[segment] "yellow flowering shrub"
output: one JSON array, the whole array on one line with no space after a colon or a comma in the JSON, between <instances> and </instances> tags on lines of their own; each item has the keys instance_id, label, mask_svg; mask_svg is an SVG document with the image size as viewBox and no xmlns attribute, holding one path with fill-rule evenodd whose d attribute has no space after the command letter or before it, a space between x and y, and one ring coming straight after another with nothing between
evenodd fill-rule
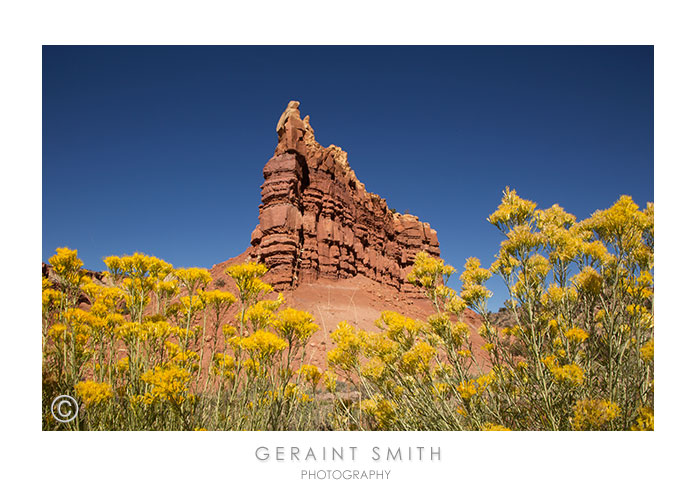
<instances>
[{"instance_id":1,"label":"yellow flowering shrub","mask_svg":"<svg viewBox=\"0 0 699 495\"><path fill-rule=\"evenodd\" d=\"M379 334L367 333L342 325L332 336L337 345L328 354L328 366L341 372L363 398L358 406L336 394L338 426L344 428L517 430L546 429L642 429L652 422L653 386L653 349L652 204L641 212L628 197L580 222L557 204L545 210L518 196L515 190L505 189L501 205L488 219L505 235L495 260L488 269L475 258L468 258L460 278L463 286L460 295L447 285L454 269L425 253L418 253L408 280L433 302L435 313L424 322L414 322L395 312L384 312L376 323ZM494 274L501 277L509 293L505 308L513 323L497 329L487 306L491 294L486 285ZM475 362L469 336L472 330L463 319L467 307L479 314L483 322L478 329L488 361ZM382 400L391 405L383 422L377 414Z\"/></svg>"},{"instance_id":2,"label":"yellow flowering shrub","mask_svg":"<svg viewBox=\"0 0 699 495\"><path fill-rule=\"evenodd\" d=\"M641 209L628 196L580 221L557 204L544 210L507 187L499 206L488 219L504 236L490 267L475 258L466 258L459 292L448 284L457 270L425 252L417 253L406 279L432 303L434 313L419 321L389 310L381 313L372 332L341 321L332 333L326 372L306 361L307 355L318 357L309 340L320 329L309 313L286 306L285 298L262 280L268 268L251 261L225 268L234 288L225 293L226 281L219 279L212 290L210 271L200 268L174 268L167 262L142 253L104 258L107 271L96 277L88 273L74 250L59 248L49 261L53 270L42 278L42 404L45 429L208 430L380 429L385 430L652 430L654 426L654 353L653 204ZM51 422L51 401L58 395L74 393L83 405L74 423ZM491 278L498 275L507 289L505 326L488 310Z\"/></svg>"},{"instance_id":3,"label":"yellow flowering shrub","mask_svg":"<svg viewBox=\"0 0 699 495\"><path fill-rule=\"evenodd\" d=\"M263 265L252 263L229 267L228 272L234 279L237 294L208 288L212 278L208 270L197 268L174 268L169 263L141 253L105 257L106 272L98 278L87 276L75 251L60 247L51 259L54 274L51 279L42 276L42 312L43 400L47 418L52 397L74 391L86 410L74 423L46 422L45 428L82 429L262 429L285 429L306 428L323 420L323 412L314 410L315 396L324 382L329 390L335 391L336 383L333 373L323 373L316 367L300 362L297 355L318 328L310 314L290 308L281 309L285 302L281 293L274 300L260 300L273 289L259 278L267 271ZM78 298L89 300L89 309L78 308Z\"/></svg>"},{"instance_id":4,"label":"yellow flowering shrub","mask_svg":"<svg viewBox=\"0 0 699 495\"><path fill-rule=\"evenodd\" d=\"M515 324L497 332L486 304L488 296L478 286L487 275L476 271L481 267L475 260L469 260L462 280L464 301L483 318L484 323L479 333L484 337L496 378L482 401L477 394L477 384L473 378L461 381L457 392L468 402L459 408L463 418L498 424L514 429L631 429L640 409L652 411L653 393L652 353L653 349L653 254L653 208L652 203L642 212L629 196L623 196L609 209L596 211L589 219L579 221L557 204L548 209L538 209L535 203L521 199L513 189L504 190L502 203L489 219L505 236L490 272L500 275L510 293L505 306ZM590 396L606 400L589 400Z\"/></svg>"}]
</instances>

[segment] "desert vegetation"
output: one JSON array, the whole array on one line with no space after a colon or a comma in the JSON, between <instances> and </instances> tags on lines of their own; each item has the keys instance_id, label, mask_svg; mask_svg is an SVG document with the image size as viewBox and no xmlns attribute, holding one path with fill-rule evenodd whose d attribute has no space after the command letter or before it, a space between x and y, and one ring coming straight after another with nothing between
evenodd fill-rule
<instances>
[{"instance_id":1,"label":"desert vegetation","mask_svg":"<svg viewBox=\"0 0 699 495\"><path fill-rule=\"evenodd\" d=\"M262 280L266 266L252 262L229 267L226 272L236 288L232 293L220 290L224 285L201 268L177 268L157 258L140 254L107 257L101 283L86 274L76 251L61 247L49 261L55 276L42 279L42 427L47 430L292 430L315 429L374 430L653 430L653 204L642 210L626 195L614 204L580 221L557 205L544 210L507 188L497 209L488 219L504 236L495 261L488 267L473 257L466 260L460 294L447 284L457 270L424 252L417 254L409 279L433 304L434 314L423 322L386 310L376 323L379 332L365 331L342 321L331 335L335 347L328 352L325 370L307 362L307 340L319 329L309 313L292 308ZM491 294L484 284L493 276L501 276L509 293L506 306L512 326L496 327L487 305ZM60 424L51 413L52 400L63 393L74 396L81 406L76 420ZM487 359L476 360L464 314L472 310L479 314Z\"/></svg>"}]
</instances>

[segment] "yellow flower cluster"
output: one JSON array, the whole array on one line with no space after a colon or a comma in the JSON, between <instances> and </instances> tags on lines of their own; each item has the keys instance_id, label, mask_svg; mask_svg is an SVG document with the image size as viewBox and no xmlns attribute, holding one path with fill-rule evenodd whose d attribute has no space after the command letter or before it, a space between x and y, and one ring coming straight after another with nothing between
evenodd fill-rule
<instances>
[{"instance_id":1,"label":"yellow flower cluster","mask_svg":"<svg viewBox=\"0 0 699 495\"><path fill-rule=\"evenodd\" d=\"M524 258L531 252L542 246L546 240L540 232L533 232L530 225L517 225L508 232L505 239L501 244L501 249L500 256L505 255L512 256L516 258Z\"/></svg>"},{"instance_id":2,"label":"yellow flower cluster","mask_svg":"<svg viewBox=\"0 0 699 495\"><path fill-rule=\"evenodd\" d=\"M459 348L470 338L470 330L467 324L462 322L452 322L449 314L436 314L428 317L428 328L438 337L440 341L455 349Z\"/></svg>"},{"instance_id":3,"label":"yellow flower cluster","mask_svg":"<svg viewBox=\"0 0 699 495\"><path fill-rule=\"evenodd\" d=\"M541 284L551 270L551 265L548 259L540 254L535 254L530 257L526 258L523 263L523 272L526 271L528 276L534 278Z\"/></svg>"},{"instance_id":4,"label":"yellow flower cluster","mask_svg":"<svg viewBox=\"0 0 699 495\"><path fill-rule=\"evenodd\" d=\"M618 405L612 402L606 400L586 399L575 402L574 415L572 419L572 428L579 431L584 430L599 430L607 425L619 415L620 409Z\"/></svg>"},{"instance_id":5,"label":"yellow flower cluster","mask_svg":"<svg viewBox=\"0 0 699 495\"><path fill-rule=\"evenodd\" d=\"M204 306L209 307L213 307L217 311L225 310L231 307L237 300L235 296L231 293L216 289L211 291L200 291L199 296Z\"/></svg>"},{"instance_id":6,"label":"yellow flower cluster","mask_svg":"<svg viewBox=\"0 0 699 495\"><path fill-rule=\"evenodd\" d=\"M283 395L284 399L288 400L296 398L296 397L299 392L299 388L297 384L295 383L288 383L284 389L284 391Z\"/></svg>"},{"instance_id":7,"label":"yellow flower cluster","mask_svg":"<svg viewBox=\"0 0 699 495\"><path fill-rule=\"evenodd\" d=\"M267 360L277 353L285 349L289 344L275 334L264 330L259 330L248 337L242 338L240 341L240 346L261 360Z\"/></svg>"},{"instance_id":8,"label":"yellow flower cluster","mask_svg":"<svg viewBox=\"0 0 699 495\"><path fill-rule=\"evenodd\" d=\"M462 288L461 297L468 306L476 308L492 296L492 292L488 290L485 286L477 285L464 285Z\"/></svg>"},{"instance_id":9,"label":"yellow flower cluster","mask_svg":"<svg viewBox=\"0 0 699 495\"><path fill-rule=\"evenodd\" d=\"M127 356L118 360L116 366L117 372L122 373L123 373L127 371L129 367L129 357Z\"/></svg>"},{"instance_id":10,"label":"yellow flower cluster","mask_svg":"<svg viewBox=\"0 0 699 495\"><path fill-rule=\"evenodd\" d=\"M204 309L204 304L199 296L184 296L180 298L177 306L179 311L180 311L185 315L193 315L198 312Z\"/></svg>"},{"instance_id":11,"label":"yellow flower cluster","mask_svg":"<svg viewBox=\"0 0 699 495\"><path fill-rule=\"evenodd\" d=\"M270 326L274 320L274 312L283 304L284 300L283 296L280 294L276 300L262 300L257 302L246 310L244 314L240 313L236 314L237 319L242 319L244 324L249 324L253 332Z\"/></svg>"},{"instance_id":12,"label":"yellow flower cluster","mask_svg":"<svg viewBox=\"0 0 699 495\"><path fill-rule=\"evenodd\" d=\"M541 303L547 310L551 311L567 302L574 303L578 298L578 294L575 288L570 286L563 288L556 284L551 284L541 296Z\"/></svg>"},{"instance_id":13,"label":"yellow flower cluster","mask_svg":"<svg viewBox=\"0 0 699 495\"><path fill-rule=\"evenodd\" d=\"M62 319L66 323L55 323L49 330L49 334L55 341L60 342L73 341L77 350L82 350L86 345L90 336L93 320L92 315L85 311L77 308L72 308L62 312Z\"/></svg>"},{"instance_id":14,"label":"yellow flower cluster","mask_svg":"<svg viewBox=\"0 0 699 495\"><path fill-rule=\"evenodd\" d=\"M488 217L488 221L497 227L501 230L514 227L525 223L532 219L535 210L537 206L534 202L520 198L515 191L507 187L503 193L503 198L497 210Z\"/></svg>"},{"instance_id":15,"label":"yellow flower cluster","mask_svg":"<svg viewBox=\"0 0 699 495\"><path fill-rule=\"evenodd\" d=\"M267 273L267 269L263 264L252 262L245 262L247 263L232 265L226 269L226 273L230 276L237 282L243 280L248 280L261 277Z\"/></svg>"},{"instance_id":16,"label":"yellow flower cluster","mask_svg":"<svg viewBox=\"0 0 699 495\"><path fill-rule=\"evenodd\" d=\"M180 405L186 400L189 383L191 376L190 372L177 366L168 366L166 367L157 367L142 374L141 379L145 383L150 385L151 389L146 394L137 397L137 401L147 404L152 404L156 402L164 402L176 405Z\"/></svg>"},{"instance_id":17,"label":"yellow flower cluster","mask_svg":"<svg viewBox=\"0 0 699 495\"><path fill-rule=\"evenodd\" d=\"M88 408L99 405L104 403L113 397L113 392L109 383L100 383L92 381L83 381L76 384L75 387L76 392L84 405Z\"/></svg>"},{"instance_id":18,"label":"yellow flower cluster","mask_svg":"<svg viewBox=\"0 0 699 495\"><path fill-rule=\"evenodd\" d=\"M378 328L385 331L387 338L395 342L404 343L411 343L420 331L422 327L421 323L398 313L393 311L383 311L379 319L374 323Z\"/></svg>"},{"instance_id":19,"label":"yellow flower cluster","mask_svg":"<svg viewBox=\"0 0 699 495\"><path fill-rule=\"evenodd\" d=\"M299 368L298 373L305 380L312 385L313 389L317 387L323 375L317 366L313 365L305 364Z\"/></svg>"},{"instance_id":20,"label":"yellow flower cluster","mask_svg":"<svg viewBox=\"0 0 699 495\"><path fill-rule=\"evenodd\" d=\"M564 382L574 385L582 385L584 378L584 371L577 364L573 363L574 364L569 364L552 368L551 371L557 381Z\"/></svg>"},{"instance_id":21,"label":"yellow flower cluster","mask_svg":"<svg viewBox=\"0 0 699 495\"><path fill-rule=\"evenodd\" d=\"M165 321L145 321L145 322L137 326L140 340L145 341L162 341L178 333L179 329L171 325Z\"/></svg>"},{"instance_id":22,"label":"yellow flower cluster","mask_svg":"<svg viewBox=\"0 0 699 495\"><path fill-rule=\"evenodd\" d=\"M142 253L135 253L130 256L108 256L103 260L108 269L108 272L116 282L124 278L143 279L150 278L153 280L163 280L166 276L172 272L172 265L155 257L146 255Z\"/></svg>"},{"instance_id":23,"label":"yellow flower cluster","mask_svg":"<svg viewBox=\"0 0 699 495\"><path fill-rule=\"evenodd\" d=\"M357 368L359 355L363 343L366 339L366 335L362 330L358 331L351 325L345 321L341 321L338 325L335 331L330 334L331 339L336 343L336 347L328 352L327 357L328 364L334 367L347 371L351 371Z\"/></svg>"},{"instance_id":24,"label":"yellow flower cluster","mask_svg":"<svg viewBox=\"0 0 699 495\"><path fill-rule=\"evenodd\" d=\"M307 312L298 310L291 308L286 308L278 313L273 325L277 330L281 337L285 338L288 342L299 342L304 345L314 333L319 330L319 326L314 323L312 315Z\"/></svg>"},{"instance_id":25,"label":"yellow flower cluster","mask_svg":"<svg viewBox=\"0 0 699 495\"><path fill-rule=\"evenodd\" d=\"M65 287L77 287L81 281L81 269L83 262L77 257L77 250L71 250L65 246L56 250L57 254L49 258L49 263L53 268L59 280L59 284Z\"/></svg>"},{"instance_id":26,"label":"yellow flower cluster","mask_svg":"<svg viewBox=\"0 0 699 495\"><path fill-rule=\"evenodd\" d=\"M601 239L606 240L611 240L622 237L628 233L629 227L635 225L642 226L645 221L642 214L637 206L630 196L623 195L612 207L606 210L598 210L588 219L583 222L585 228L593 231L598 234Z\"/></svg>"},{"instance_id":27,"label":"yellow flower cluster","mask_svg":"<svg viewBox=\"0 0 699 495\"><path fill-rule=\"evenodd\" d=\"M495 380L496 376L494 371L492 371L487 374L481 376L474 380L462 381L457 387L457 391L464 400L468 400L477 395L482 395Z\"/></svg>"},{"instance_id":28,"label":"yellow flower cluster","mask_svg":"<svg viewBox=\"0 0 699 495\"><path fill-rule=\"evenodd\" d=\"M573 284L579 292L588 294L594 296L600 294L603 284L603 280L599 273L593 268L589 266L585 266L582 271L573 278Z\"/></svg>"},{"instance_id":29,"label":"yellow flower cluster","mask_svg":"<svg viewBox=\"0 0 699 495\"><path fill-rule=\"evenodd\" d=\"M465 304L471 307L476 307L485 302L492 294L483 284L493 275L490 271L480 266L480 261L476 258L470 257L465 264L464 271L460 277L462 284L462 288L461 297Z\"/></svg>"},{"instance_id":30,"label":"yellow flower cluster","mask_svg":"<svg viewBox=\"0 0 699 495\"><path fill-rule=\"evenodd\" d=\"M426 342L422 341L419 341L409 350L403 354L401 361L401 367L403 371L410 375L413 375L419 373L429 375L431 362L436 354L436 350Z\"/></svg>"},{"instance_id":31,"label":"yellow flower cluster","mask_svg":"<svg viewBox=\"0 0 699 495\"><path fill-rule=\"evenodd\" d=\"M547 368L552 374L556 381L574 386L579 386L583 384L584 378L584 371L580 366L574 363L560 366L558 363L558 358L552 354L542 359L543 362Z\"/></svg>"},{"instance_id":32,"label":"yellow flower cluster","mask_svg":"<svg viewBox=\"0 0 699 495\"><path fill-rule=\"evenodd\" d=\"M554 204L550 208L543 210L538 210L535 215L538 228L541 230L545 230L552 227L568 229L573 226L576 220L575 216L567 212L558 204Z\"/></svg>"},{"instance_id":33,"label":"yellow flower cluster","mask_svg":"<svg viewBox=\"0 0 699 495\"><path fill-rule=\"evenodd\" d=\"M42 278L42 312L45 316L52 311L58 310L62 297L62 293L59 291L52 288L50 283L47 278Z\"/></svg>"},{"instance_id":34,"label":"yellow flower cluster","mask_svg":"<svg viewBox=\"0 0 699 495\"><path fill-rule=\"evenodd\" d=\"M115 336L126 341L137 341L155 343L159 343L174 335L178 335L182 329L175 327L164 321L146 321L142 323L132 322L126 322L115 328Z\"/></svg>"},{"instance_id":35,"label":"yellow flower cluster","mask_svg":"<svg viewBox=\"0 0 699 495\"><path fill-rule=\"evenodd\" d=\"M337 387L337 376L330 370L326 370L323 374L322 378L324 386L328 389L329 392L334 393Z\"/></svg>"},{"instance_id":36,"label":"yellow flower cluster","mask_svg":"<svg viewBox=\"0 0 699 495\"><path fill-rule=\"evenodd\" d=\"M216 375L222 375L227 378L231 379L235 378L235 374L237 370L237 361L231 356L220 353L215 353L213 360L213 367L212 372Z\"/></svg>"},{"instance_id":37,"label":"yellow flower cluster","mask_svg":"<svg viewBox=\"0 0 699 495\"><path fill-rule=\"evenodd\" d=\"M467 306L466 301L459 296L452 289L448 289L454 294L450 294L449 297L444 297L446 303L444 306L445 311L458 317L466 310Z\"/></svg>"},{"instance_id":38,"label":"yellow flower cluster","mask_svg":"<svg viewBox=\"0 0 699 495\"><path fill-rule=\"evenodd\" d=\"M581 246L583 241L574 230L575 216L568 213L558 205L553 205L550 209L537 212L537 225L544 238L544 244L549 250L549 260L553 263L565 266L571 262L579 255Z\"/></svg>"},{"instance_id":39,"label":"yellow flower cluster","mask_svg":"<svg viewBox=\"0 0 699 495\"><path fill-rule=\"evenodd\" d=\"M581 343L585 341L589 336L587 332L582 329L578 327L574 327L565 332L565 337L570 341L576 343Z\"/></svg>"},{"instance_id":40,"label":"yellow flower cluster","mask_svg":"<svg viewBox=\"0 0 699 495\"><path fill-rule=\"evenodd\" d=\"M169 357L168 364L177 367L189 370L197 370L199 366L198 365L199 355L195 352L189 349L182 348L180 345L170 342L165 342L165 345L168 351Z\"/></svg>"},{"instance_id":41,"label":"yellow flower cluster","mask_svg":"<svg viewBox=\"0 0 699 495\"><path fill-rule=\"evenodd\" d=\"M229 266L225 271L229 276L233 278L239 291L241 301L246 304L252 301L261 295L271 292L273 288L269 285L264 283L259 279L267 272L267 268L262 264L251 262L242 264Z\"/></svg>"},{"instance_id":42,"label":"yellow flower cluster","mask_svg":"<svg viewBox=\"0 0 699 495\"><path fill-rule=\"evenodd\" d=\"M491 265L490 269L491 273L498 273L502 275L505 279L509 279L515 269L521 265L520 261L514 257L504 252L501 252L494 262Z\"/></svg>"},{"instance_id":43,"label":"yellow flower cluster","mask_svg":"<svg viewBox=\"0 0 699 495\"><path fill-rule=\"evenodd\" d=\"M422 251L416 254L412 271L408 274L407 279L408 282L424 289L433 289L441 284L445 284L447 279L456 271L452 266L445 265L443 260L432 257L427 253Z\"/></svg>"},{"instance_id":44,"label":"yellow flower cluster","mask_svg":"<svg viewBox=\"0 0 699 495\"><path fill-rule=\"evenodd\" d=\"M381 396L377 396L362 401L360 405L362 412L371 416L376 422L378 429L383 430L389 429L394 423L397 417L397 404L393 401L387 399Z\"/></svg>"},{"instance_id":45,"label":"yellow flower cluster","mask_svg":"<svg viewBox=\"0 0 699 495\"><path fill-rule=\"evenodd\" d=\"M613 258L609 253L605 245L600 241L594 241L592 242L586 242L581 244L580 251L583 257L588 257L591 263L596 263L601 266L605 265L611 262Z\"/></svg>"},{"instance_id":46,"label":"yellow flower cluster","mask_svg":"<svg viewBox=\"0 0 699 495\"><path fill-rule=\"evenodd\" d=\"M263 367L259 360L248 358L243 362L243 366L246 371L253 376L260 375L263 370Z\"/></svg>"},{"instance_id":47,"label":"yellow flower cluster","mask_svg":"<svg viewBox=\"0 0 699 495\"><path fill-rule=\"evenodd\" d=\"M387 374L387 369L384 361L379 358L375 357L369 360L369 361L362 365L360 372L362 376L371 380L376 383L382 382Z\"/></svg>"},{"instance_id":48,"label":"yellow flower cluster","mask_svg":"<svg viewBox=\"0 0 699 495\"><path fill-rule=\"evenodd\" d=\"M187 289L190 295L193 295L200 286L205 286L211 282L212 278L208 270L201 268L178 268L173 273L174 277Z\"/></svg>"},{"instance_id":49,"label":"yellow flower cluster","mask_svg":"<svg viewBox=\"0 0 699 495\"><path fill-rule=\"evenodd\" d=\"M493 275L489 270L481 267L479 258L471 257L466 260L464 267L464 271L460 278L464 284L482 285L486 281Z\"/></svg>"},{"instance_id":50,"label":"yellow flower cluster","mask_svg":"<svg viewBox=\"0 0 699 495\"><path fill-rule=\"evenodd\" d=\"M649 407L642 407L639 412L634 425L631 428L632 431L654 431L654 413L653 408Z\"/></svg>"},{"instance_id":51,"label":"yellow flower cluster","mask_svg":"<svg viewBox=\"0 0 699 495\"><path fill-rule=\"evenodd\" d=\"M370 358L377 358L381 363L391 364L395 363L400 357L400 351L401 345L390 338L388 332L380 333L367 333L364 337L363 345L366 356ZM403 342L404 347L411 347L413 340Z\"/></svg>"}]
</instances>

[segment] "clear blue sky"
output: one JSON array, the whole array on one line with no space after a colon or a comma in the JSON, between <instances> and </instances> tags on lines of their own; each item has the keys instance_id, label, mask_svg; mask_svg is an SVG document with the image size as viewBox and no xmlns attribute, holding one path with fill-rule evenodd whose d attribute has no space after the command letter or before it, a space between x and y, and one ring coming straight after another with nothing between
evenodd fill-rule
<instances>
[{"instance_id":1,"label":"clear blue sky","mask_svg":"<svg viewBox=\"0 0 699 495\"><path fill-rule=\"evenodd\" d=\"M444 260L461 270L466 257L477 256L489 265L501 241L500 233L486 221L507 185L545 208L556 202L580 218L613 203L622 194L629 194L641 205L653 200L653 47L644 47L112 47L49 47L43 48L43 260L47 260L60 245L77 249L87 268L103 270L102 257L139 251L160 257L178 266L210 266L243 252L257 221L262 169L276 147L275 123L290 99L300 100L302 116L308 114L321 145L337 144L348 152L350 164L369 191L385 196L390 207L415 214L437 229ZM493 283L493 311L505 300L501 284Z\"/></svg>"}]
</instances>

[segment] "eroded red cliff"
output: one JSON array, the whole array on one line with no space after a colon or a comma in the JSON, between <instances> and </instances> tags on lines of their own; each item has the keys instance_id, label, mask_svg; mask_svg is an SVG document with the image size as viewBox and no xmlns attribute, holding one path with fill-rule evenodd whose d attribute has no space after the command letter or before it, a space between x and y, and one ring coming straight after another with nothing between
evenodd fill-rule
<instances>
[{"instance_id":1,"label":"eroded red cliff","mask_svg":"<svg viewBox=\"0 0 699 495\"><path fill-rule=\"evenodd\" d=\"M390 212L383 197L368 192L349 166L346 152L334 145L323 147L316 140L308 116L301 120L298 101L291 101L277 125L278 143L274 155L264 167L259 222L251 237L250 257L264 263L270 270L266 279L278 289L293 288L301 282L325 278L348 278L360 274L388 286L410 290L405 279L416 254L422 249L437 257L440 253L436 231L414 216Z\"/></svg>"}]
</instances>

